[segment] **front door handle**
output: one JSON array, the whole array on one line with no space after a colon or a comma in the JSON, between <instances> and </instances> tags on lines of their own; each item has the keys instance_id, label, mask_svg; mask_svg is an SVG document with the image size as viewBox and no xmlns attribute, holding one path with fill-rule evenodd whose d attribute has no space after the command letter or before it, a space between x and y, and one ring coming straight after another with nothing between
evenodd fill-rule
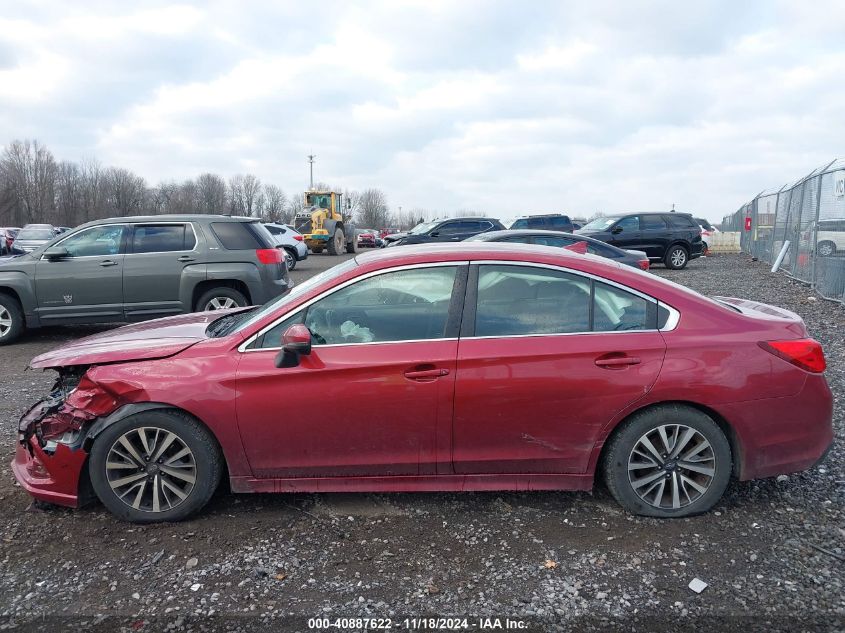
<instances>
[{"instance_id":1,"label":"front door handle","mask_svg":"<svg viewBox=\"0 0 845 633\"><path fill-rule=\"evenodd\" d=\"M427 368L421 369L409 369L404 372L405 377L411 380L433 380L449 374L449 370L444 368Z\"/></svg>"},{"instance_id":2,"label":"front door handle","mask_svg":"<svg viewBox=\"0 0 845 633\"><path fill-rule=\"evenodd\" d=\"M118 263L112 260L105 260L99 263L100 267L105 267L116 266L117 264Z\"/></svg>"},{"instance_id":3,"label":"front door handle","mask_svg":"<svg viewBox=\"0 0 845 633\"><path fill-rule=\"evenodd\" d=\"M595 365L600 367L613 369L614 368L623 368L627 366L636 365L641 363L641 359L636 357L622 356L615 356L611 357L600 357L595 360Z\"/></svg>"},{"instance_id":4,"label":"front door handle","mask_svg":"<svg viewBox=\"0 0 845 633\"><path fill-rule=\"evenodd\" d=\"M195 261L195 258L185 255L178 257L177 261L182 262L188 262Z\"/></svg>"}]
</instances>

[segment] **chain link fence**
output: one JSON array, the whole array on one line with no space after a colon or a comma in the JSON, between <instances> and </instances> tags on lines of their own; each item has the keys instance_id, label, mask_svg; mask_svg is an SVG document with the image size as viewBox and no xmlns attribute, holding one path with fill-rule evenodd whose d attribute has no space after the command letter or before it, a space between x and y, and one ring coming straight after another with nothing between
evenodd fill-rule
<instances>
[{"instance_id":1,"label":"chain link fence","mask_svg":"<svg viewBox=\"0 0 845 633\"><path fill-rule=\"evenodd\" d=\"M838 159L820 167L801 179L777 189L766 190L722 220L722 231L740 231L741 251L773 265L785 243L790 243L779 270L797 279L809 283L823 297L845 303L845 159Z\"/></svg>"}]
</instances>

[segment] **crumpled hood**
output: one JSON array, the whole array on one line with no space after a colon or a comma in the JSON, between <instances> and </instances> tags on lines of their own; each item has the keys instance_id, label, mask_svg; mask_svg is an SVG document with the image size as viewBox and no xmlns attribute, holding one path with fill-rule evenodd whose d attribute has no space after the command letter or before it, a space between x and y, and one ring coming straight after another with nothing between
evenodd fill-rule
<instances>
[{"instance_id":1,"label":"crumpled hood","mask_svg":"<svg viewBox=\"0 0 845 633\"><path fill-rule=\"evenodd\" d=\"M125 326L76 340L68 344L35 357L30 364L30 368L49 368L78 365L91 365L138 360L148 360L172 356L207 338L206 331L209 323L232 311L220 311L196 313L163 318Z\"/></svg>"}]
</instances>

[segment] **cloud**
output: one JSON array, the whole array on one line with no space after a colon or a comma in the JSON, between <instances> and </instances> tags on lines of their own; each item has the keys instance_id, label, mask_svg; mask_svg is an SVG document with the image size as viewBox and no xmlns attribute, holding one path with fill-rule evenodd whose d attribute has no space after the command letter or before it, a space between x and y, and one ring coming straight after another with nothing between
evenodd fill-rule
<instances>
[{"instance_id":1,"label":"cloud","mask_svg":"<svg viewBox=\"0 0 845 633\"><path fill-rule=\"evenodd\" d=\"M841 71L845 64L843 3L674 3L558 2L460 2L278 3L269 1L248 3L108 5L77 3L15 4L0 20L0 142L35 136L66 160L95 155L104 162L131 168L153 183L213 170L225 175L249 170L293 193L305 187L308 172L305 154L317 153L316 177L347 188L381 187L393 206L429 208L444 213L467 207L505 216L521 212L565 210L577 215L620 210L682 208L716 220L762 189L791 180L842 153L845 141L841 117L845 102Z\"/></svg>"}]
</instances>

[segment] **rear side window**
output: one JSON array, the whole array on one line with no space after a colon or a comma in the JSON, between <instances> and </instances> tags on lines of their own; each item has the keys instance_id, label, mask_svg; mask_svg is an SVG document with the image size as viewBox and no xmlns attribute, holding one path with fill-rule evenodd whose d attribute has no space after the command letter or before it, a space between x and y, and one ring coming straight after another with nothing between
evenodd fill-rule
<instances>
[{"instance_id":1,"label":"rear side window","mask_svg":"<svg viewBox=\"0 0 845 633\"><path fill-rule=\"evenodd\" d=\"M513 222L510 228L513 229L524 229L528 228L528 220L524 218L523 219L519 219Z\"/></svg>"},{"instance_id":2,"label":"rear side window","mask_svg":"<svg viewBox=\"0 0 845 633\"><path fill-rule=\"evenodd\" d=\"M132 246L132 252L136 254L147 253L184 251L192 250L197 243L192 229L184 224L167 224L165 225L135 225Z\"/></svg>"},{"instance_id":3,"label":"rear side window","mask_svg":"<svg viewBox=\"0 0 845 633\"><path fill-rule=\"evenodd\" d=\"M479 269L474 335L493 337L643 330L656 330L658 320L657 307L655 303L626 290L604 283L566 272L527 266L511 266L483 265Z\"/></svg>"},{"instance_id":4,"label":"rear side window","mask_svg":"<svg viewBox=\"0 0 845 633\"><path fill-rule=\"evenodd\" d=\"M594 282L594 304L593 331L618 331L656 329L656 324L654 316L649 308L653 304L638 296L613 286L600 282Z\"/></svg>"},{"instance_id":5,"label":"rear side window","mask_svg":"<svg viewBox=\"0 0 845 633\"><path fill-rule=\"evenodd\" d=\"M643 230L665 230L666 226L662 217L658 215L643 215L640 219L640 228Z\"/></svg>"},{"instance_id":6,"label":"rear side window","mask_svg":"<svg viewBox=\"0 0 845 633\"><path fill-rule=\"evenodd\" d=\"M663 216L664 218L671 227L680 228L698 228L698 226L690 216L673 214Z\"/></svg>"},{"instance_id":7,"label":"rear side window","mask_svg":"<svg viewBox=\"0 0 845 633\"><path fill-rule=\"evenodd\" d=\"M547 218L533 217L528 219L527 224L528 228L535 229L544 229L547 225Z\"/></svg>"},{"instance_id":8,"label":"rear side window","mask_svg":"<svg viewBox=\"0 0 845 633\"><path fill-rule=\"evenodd\" d=\"M564 247L574 243L574 240L563 237L543 235L535 235L533 238L533 243L543 245L557 247Z\"/></svg>"},{"instance_id":9,"label":"rear side window","mask_svg":"<svg viewBox=\"0 0 845 633\"><path fill-rule=\"evenodd\" d=\"M571 227L571 223L570 219L566 216L555 216L550 218L549 219L550 227L554 229L567 229Z\"/></svg>"},{"instance_id":10,"label":"rear side window","mask_svg":"<svg viewBox=\"0 0 845 633\"><path fill-rule=\"evenodd\" d=\"M533 267L484 265L479 270L475 330L475 336L508 336L584 332L589 330L590 296L590 282L585 278L560 271Z\"/></svg>"},{"instance_id":11,"label":"rear side window","mask_svg":"<svg viewBox=\"0 0 845 633\"><path fill-rule=\"evenodd\" d=\"M265 237L267 231L262 231L254 222L212 222L210 226L213 232L223 247L228 250L253 250L273 247Z\"/></svg>"}]
</instances>

